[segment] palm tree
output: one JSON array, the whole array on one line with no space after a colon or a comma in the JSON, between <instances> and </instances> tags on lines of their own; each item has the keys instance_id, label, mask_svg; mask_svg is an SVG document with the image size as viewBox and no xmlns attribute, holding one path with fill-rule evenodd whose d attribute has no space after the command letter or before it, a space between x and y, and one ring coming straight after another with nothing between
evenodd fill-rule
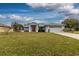
<instances>
[{"instance_id":1,"label":"palm tree","mask_svg":"<svg viewBox=\"0 0 79 59\"><path fill-rule=\"evenodd\" d=\"M24 30L22 29L24 28L22 24L18 24L17 22L13 22L11 26L13 27L13 30L17 32L18 31Z\"/></svg>"}]
</instances>

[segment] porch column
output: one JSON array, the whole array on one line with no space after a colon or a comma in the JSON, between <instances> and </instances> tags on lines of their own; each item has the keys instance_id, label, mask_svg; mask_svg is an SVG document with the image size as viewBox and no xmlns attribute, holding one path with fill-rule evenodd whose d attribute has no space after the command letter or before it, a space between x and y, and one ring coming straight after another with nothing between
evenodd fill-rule
<instances>
[{"instance_id":1,"label":"porch column","mask_svg":"<svg viewBox=\"0 0 79 59\"><path fill-rule=\"evenodd\" d=\"M36 32L38 32L38 25L36 25Z\"/></svg>"},{"instance_id":2,"label":"porch column","mask_svg":"<svg viewBox=\"0 0 79 59\"><path fill-rule=\"evenodd\" d=\"M47 27L49 26L45 27L45 32L48 32L49 27Z\"/></svg>"},{"instance_id":3,"label":"porch column","mask_svg":"<svg viewBox=\"0 0 79 59\"><path fill-rule=\"evenodd\" d=\"M29 32L31 32L31 25L29 25Z\"/></svg>"}]
</instances>

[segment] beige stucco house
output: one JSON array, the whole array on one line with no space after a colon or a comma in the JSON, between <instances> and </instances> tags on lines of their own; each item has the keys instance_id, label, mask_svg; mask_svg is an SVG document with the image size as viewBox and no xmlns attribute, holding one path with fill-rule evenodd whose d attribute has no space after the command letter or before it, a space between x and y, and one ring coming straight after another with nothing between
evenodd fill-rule
<instances>
[{"instance_id":1,"label":"beige stucco house","mask_svg":"<svg viewBox=\"0 0 79 59\"><path fill-rule=\"evenodd\" d=\"M0 32L13 32L13 31L12 27L4 25L0 25Z\"/></svg>"}]
</instances>

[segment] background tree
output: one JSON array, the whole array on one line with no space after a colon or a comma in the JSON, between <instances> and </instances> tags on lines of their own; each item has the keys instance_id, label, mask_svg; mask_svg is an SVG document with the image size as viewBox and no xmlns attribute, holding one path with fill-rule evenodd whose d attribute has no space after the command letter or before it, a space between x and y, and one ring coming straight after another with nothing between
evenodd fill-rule
<instances>
[{"instance_id":1,"label":"background tree","mask_svg":"<svg viewBox=\"0 0 79 59\"><path fill-rule=\"evenodd\" d=\"M78 23L79 23L77 19L65 19L62 23L64 24L65 28L70 28L70 30L71 32L73 28L75 30L78 25Z\"/></svg>"}]
</instances>

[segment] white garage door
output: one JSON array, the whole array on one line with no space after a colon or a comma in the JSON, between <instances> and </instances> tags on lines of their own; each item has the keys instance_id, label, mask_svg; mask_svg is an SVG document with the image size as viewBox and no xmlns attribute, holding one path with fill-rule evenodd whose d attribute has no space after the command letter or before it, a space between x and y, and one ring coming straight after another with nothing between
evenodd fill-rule
<instances>
[{"instance_id":1,"label":"white garage door","mask_svg":"<svg viewBox=\"0 0 79 59\"><path fill-rule=\"evenodd\" d=\"M61 28L51 28L50 27L49 32L62 32L64 30Z\"/></svg>"}]
</instances>

